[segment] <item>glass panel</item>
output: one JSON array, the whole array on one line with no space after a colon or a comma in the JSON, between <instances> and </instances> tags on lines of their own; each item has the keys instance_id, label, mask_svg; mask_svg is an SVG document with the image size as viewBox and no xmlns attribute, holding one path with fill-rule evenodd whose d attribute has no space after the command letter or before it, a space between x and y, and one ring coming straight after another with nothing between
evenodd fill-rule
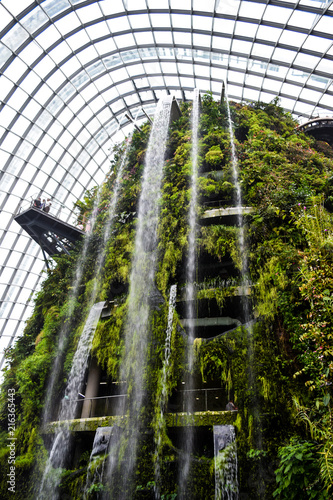
<instances>
[{"instance_id":1,"label":"glass panel","mask_svg":"<svg viewBox=\"0 0 333 500\"><path fill-rule=\"evenodd\" d=\"M29 95L33 91L34 91L41 81L41 79L35 72L31 71L30 72L29 74L28 74L20 85L21 89L26 91Z\"/></svg>"},{"instance_id":2,"label":"glass panel","mask_svg":"<svg viewBox=\"0 0 333 500\"><path fill-rule=\"evenodd\" d=\"M43 134L43 130L38 127L39 126L33 125L26 136L26 139L34 144L36 144L38 140L41 136Z\"/></svg>"},{"instance_id":3,"label":"glass panel","mask_svg":"<svg viewBox=\"0 0 333 500\"><path fill-rule=\"evenodd\" d=\"M21 60L20 60L17 56L6 71L6 76L14 82L17 82L28 68L26 64Z\"/></svg>"},{"instance_id":4,"label":"glass panel","mask_svg":"<svg viewBox=\"0 0 333 500\"><path fill-rule=\"evenodd\" d=\"M9 32L2 37L2 42L9 48L14 51L16 51L29 36L28 32L25 30L18 24L16 24Z\"/></svg>"},{"instance_id":5,"label":"glass panel","mask_svg":"<svg viewBox=\"0 0 333 500\"><path fill-rule=\"evenodd\" d=\"M307 35L306 35L302 33L293 32L295 31L284 30L281 35L279 42L283 44L289 45L295 47L301 47Z\"/></svg>"},{"instance_id":6,"label":"glass panel","mask_svg":"<svg viewBox=\"0 0 333 500\"><path fill-rule=\"evenodd\" d=\"M77 13L82 23L90 22L92 19L96 19L100 18L102 14L100 8L95 4L91 4L93 5L86 6L78 10Z\"/></svg>"},{"instance_id":7,"label":"glass panel","mask_svg":"<svg viewBox=\"0 0 333 500\"><path fill-rule=\"evenodd\" d=\"M3 45L1 46L0 47L0 65L2 66L9 58L12 54L12 51L8 49L8 48Z\"/></svg>"},{"instance_id":8,"label":"glass panel","mask_svg":"<svg viewBox=\"0 0 333 500\"><path fill-rule=\"evenodd\" d=\"M33 11L28 14L20 21L27 31L32 34L33 33L40 27L45 23L48 21L48 17L45 13L40 7L36 7Z\"/></svg>"},{"instance_id":9,"label":"glass panel","mask_svg":"<svg viewBox=\"0 0 333 500\"><path fill-rule=\"evenodd\" d=\"M292 12L292 10L284 7L280 7L276 6L268 5L264 13L263 18L264 20L273 21L277 23L279 23L286 24Z\"/></svg>"},{"instance_id":10,"label":"glass panel","mask_svg":"<svg viewBox=\"0 0 333 500\"><path fill-rule=\"evenodd\" d=\"M210 15L209 17L203 16L198 16L194 15L192 16L193 28L196 29L210 31L212 30L212 23L213 19ZM201 0L198 1L204 6L204 10L208 13L209 9L207 9L207 1L205 0L204 4ZM186 16L190 19L191 19L190 16ZM214 8L211 10L214 11ZM203 9L199 9L199 10L203 10Z\"/></svg>"},{"instance_id":11,"label":"glass panel","mask_svg":"<svg viewBox=\"0 0 333 500\"><path fill-rule=\"evenodd\" d=\"M85 49L77 54L76 56L83 66L84 65L85 65L98 57L98 54L94 47L90 46Z\"/></svg>"},{"instance_id":12,"label":"glass panel","mask_svg":"<svg viewBox=\"0 0 333 500\"><path fill-rule=\"evenodd\" d=\"M24 112L26 117L30 119L31 120L33 120L37 114L41 109L41 106L36 102L32 99L31 99L28 104L25 108Z\"/></svg>"},{"instance_id":13,"label":"glass panel","mask_svg":"<svg viewBox=\"0 0 333 500\"><path fill-rule=\"evenodd\" d=\"M46 49L55 43L60 38L60 34L59 33L53 25L47 27L43 32L36 37L36 41L40 44L42 48Z\"/></svg>"},{"instance_id":14,"label":"glass panel","mask_svg":"<svg viewBox=\"0 0 333 500\"><path fill-rule=\"evenodd\" d=\"M213 36L212 39L212 48L216 48L214 49L229 51L231 46L231 39L225 38L226 39L219 37ZM214 53L214 58L217 57L219 58L219 60L223 61L223 59L229 57L223 54L215 55Z\"/></svg>"},{"instance_id":15,"label":"glass panel","mask_svg":"<svg viewBox=\"0 0 333 500\"><path fill-rule=\"evenodd\" d=\"M145 27L150 25L149 17L148 14L136 14L134 15L129 15L128 18L133 30L134 29ZM181 16L184 17L185 19L185 16Z\"/></svg>"},{"instance_id":16,"label":"glass panel","mask_svg":"<svg viewBox=\"0 0 333 500\"><path fill-rule=\"evenodd\" d=\"M105 15L112 14L117 12L121 12L124 10L124 6L123 5L122 0L112 0L112 2L103 2L101 3L101 7Z\"/></svg>"},{"instance_id":17,"label":"glass panel","mask_svg":"<svg viewBox=\"0 0 333 500\"><path fill-rule=\"evenodd\" d=\"M278 60L278 61L290 63L294 60L295 56L295 52L289 50L278 48L276 48L274 52L272 57L274 60Z\"/></svg>"},{"instance_id":18,"label":"glass panel","mask_svg":"<svg viewBox=\"0 0 333 500\"><path fill-rule=\"evenodd\" d=\"M172 44L173 42L173 40L171 32L156 31L158 32L154 32L155 38L157 44Z\"/></svg>"},{"instance_id":19,"label":"glass panel","mask_svg":"<svg viewBox=\"0 0 333 500\"><path fill-rule=\"evenodd\" d=\"M16 115L17 114L16 111L9 106L5 106L2 110L1 113L1 123L2 127L7 128L7 127L11 122Z\"/></svg>"},{"instance_id":20,"label":"glass panel","mask_svg":"<svg viewBox=\"0 0 333 500\"><path fill-rule=\"evenodd\" d=\"M14 93L8 102L13 105L14 108L18 110L20 109L22 105L26 102L29 97L28 94L18 87L17 87Z\"/></svg>"},{"instance_id":21,"label":"glass panel","mask_svg":"<svg viewBox=\"0 0 333 500\"><path fill-rule=\"evenodd\" d=\"M239 16L248 18L261 19L263 13L265 9L265 5L257 3L255 5L255 9L252 2L250 2L243 0L240 5L240 7Z\"/></svg>"},{"instance_id":22,"label":"glass panel","mask_svg":"<svg viewBox=\"0 0 333 500\"><path fill-rule=\"evenodd\" d=\"M246 54L248 54L251 52L252 44L249 42L247 42L239 40L233 40L232 45L232 51L235 52Z\"/></svg>"},{"instance_id":23,"label":"glass panel","mask_svg":"<svg viewBox=\"0 0 333 500\"><path fill-rule=\"evenodd\" d=\"M215 7L215 0L207 0L204 2L203 2L200 0L193 0L193 10L196 10L205 12L209 12L214 11Z\"/></svg>"},{"instance_id":24,"label":"glass panel","mask_svg":"<svg viewBox=\"0 0 333 500\"><path fill-rule=\"evenodd\" d=\"M317 57L299 53L296 57L294 63L295 66L299 66L307 68L312 69L316 66L319 61L319 58Z\"/></svg>"},{"instance_id":25,"label":"glass panel","mask_svg":"<svg viewBox=\"0 0 333 500\"><path fill-rule=\"evenodd\" d=\"M294 11L288 23L288 25L295 26L302 26L302 28L307 28L307 29L311 28L314 22L316 17L315 15L316 14L299 11Z\"/></svg>"},{"instance_id":26,"label":"glass panel","mask_svg":"<svg viewBox=\"0 0 333 500\"><path fill-rule=\"evenodd\" d=\"M76 28L77 28L82 25L81 24L76 14L77 13L70 13L65 16L65 17L60 19L54 23L54 24L61 34L64 36Z\"/></svg>"},{"instance_id":27,"label":"glass panel","mask_svg":"<svg viewBox=\"0 0 333 500\"><path fill-rule=\"evenodd\" d=\"M213 28L217 33L232 34L234 30L234 28L235 22L231 20L215 18Z\"/></svg>"},{"instance_id":28,"label":"glass panel","mask_svg":"<svg viewBox=\"0 0 333 500\"><path fill-rule=\"evenodd\" d=\"M91 26L85 28L85 30L90 38L93 40L97 39L101 37L106 36L110 34L107 26L105 22L103 21L104 22L99 22Z\"/></svg>"},{"instance_id":29,"label":"glass panel","mask_svg":"<svg viewBox=\"0 0 333 500\"><path fill-rule=\"evenodd\" d=\"M1 31L6 27L7 27L10 22L11 22L13 18L2 5L6 3L2 1L0 5L0 31ZM14 9L10 8L11 12L14 14L13 10ZM22 9L22 6L19 7Z\"/></svg>"},{"instance_id":30,"label":"glass panel","mask_svg":"<svg viewBox=\"0 0 333 500\"><path fill-rule=\"evenodd\" d=\"M296 97L299 93L299 88L294 86L290 84L284 83L281 88L281 93L291 97L293 96Z\"/></svg>"},{"instance_id":31,"label":"glass panel","mask_svg":"<svg viewBox=\"0 0 333 500\"><path fill-rule=\"evenodd\" d=\"M325 33L331 34L332 30L332 18L323 16L318 22L316 25L316 30L320 32Z\"/></svg>"},{"instance_id":32,"label":"glass panel","mask_svg":"<svg viewBox=\"0 0 333 500\"><path fill-rule=\"evenodd\" d=\"M167 9L169 8L168 1L169 0L147 0L148 7L152 9Z\"/></svg>"},{"instance_id":33,"label":"glass panel","mask_svg":"<svg viewBox=\"0 0 333 500\"><path fill-rule=\"evenodd\" d=\"M65 59L68 55L72 53L71 49L69 47L66 43L61 43L58 45L50 52L49 53L54 62L58 64Z\"/></svg>"},{"instance_id":34,"label":"glass panel","mask_svg":"<svg viewBox=\"0 0 333 500\"><path fill-rule=\"evenodd\" d=\"M314 36L310 35L306 40L303 46L303 48L318 52L319 53L324 53L329 49L332 44L332 40L328 40L322 37Z\"/></svg>"},{"instance_id":35,"label":"glass panel","mask_svg":"<svg viewBox=\"0 0 333 500\"><path fill-rule=\"evenodd\" d=\"M274 49L274 48L263 44L255 43L254 42L252 49L252 55L256 55L261 57L270 58Z\"/></svg>"},{"instance_id":36,"label":"glass panel","mask_svg":"<svg viewBox=\"0 0 333 500\"><path fill-rule=\"evenodd\" d=\"M131 29L127 18L125 17L118 17L114 19L109 19L106 21L110 29L111 33L116 33L120 31L124 31L129 30Z\"/></svg>"},{"instance_id":37,"label":"glass panel","mask_svg":"<svg viewBox=\"0 0 333 500\"><path fill-rule=\"evenodd\" d=\"M257 40L259 39L265 41L270 41L277 42L282 32L282 30L278 28L273 28L268 26L260 25L258 29L257 36Z\"/></svg>"},{"instance_id":38,"label":"glass panel","mask_svg":"<svg viewBox=\"0 0 333 500\"><path fill-rule=\"evenodd\" d=\"M125 69L118 69L120 70L116 70L111 73L112 80L115 82L120 82L118 81L126 80L128 77L128 75Z\"/></svg>"},{"instance_id":39,"label":"glass panel","mask_svg":"<svg viewBox=\"0 0 333 500\"><path fill-rule=\"evenodd\" d=\"M90 43L90 40L88 36L84 30L82 30L77 33L66 38L67 43L68 43L73 51L74 51L85 45Z\"/></svg>"},{"instance_id":40,"label":"glass panel","mask_svg":"<svg viewBox=\"0 0 333 500\"><path fill-rule=\"evenodd\" d=\"M248 37L255 38L255 37L258 27L257 25L239 21L237 21L235 27L235 34L240 36L244 36L245 35Z\"/></svg>"},{"instance_id":41,"label":"glass panel","mask_svg":"<svg viewBox=\"0 0 333 500\"><path fill-rule=\"evenodd\" d=\"M150 44L154 44L154 39L152 33L149 31L145 32L136 32L134 33L137 45L141 45ZM140 51L141 56L143 57L147 57L154 52L153 49L149 48L146 50Z\"/></svg>"},{"instance_id":42,"label":"glass panel","mask_svg":"<svg viewBox=\"0 0 333 500\"><path fill-rule=\"evenodd\" d=\"M43 8L50 17L51 17L70 7L68 0L46 0L42 5Z\"/></svg>"},{"instance_id":43,"label":"glass panel","mask_svg":"<svg viewBox=\"0 0 333 500\"><path fill-rule=\"evenodd\" d=\"M75 73L76 71L81 69L81 66L77 58L71 58L71 59L61 66L61 72L62 70L64 74L69 77Z\"/></svg>"}]
</instances>

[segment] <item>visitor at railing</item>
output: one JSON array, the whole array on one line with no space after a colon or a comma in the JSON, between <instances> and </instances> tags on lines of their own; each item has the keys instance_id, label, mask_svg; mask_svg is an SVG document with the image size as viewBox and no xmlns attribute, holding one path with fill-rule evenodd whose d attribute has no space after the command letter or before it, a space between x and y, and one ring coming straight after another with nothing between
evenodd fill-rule
<instances>
[{"instance_id":1,"label":"visitor at railing","mask_svg":"<svg viewBox=\"0 0 333 500\"><path fill-rule=\"evenodd\" d=\"M44 203L43 212L44 210L47 214L50 210L51 204L51 200L49 197L46 202Z\"/></svg>"},{"instance_id":2,"label":"visitor at railing","mask_svg":"<svg viewBox=\"0 0 333 500\"><path fill-rule=\"evenodd\" d=\"M229 411L235 411L239 409L234 405L234 404L231 399L230 401L229 399L229 401L226 406L226 410Z\"/></svg>"},{"instance_id":3,"label":"visitor at railing","mask_svg":"<svg viewBox=\"0 0 333 500\"><path fill-rule=\"evenodd\" d=\"M46 192L42 193L46 198L41 198L41 196L37 193L31 196L30 201L28 200L23 201L22 205L17 209L16 215L21 213L30 208L38 209L63 221L74 226L78 226L78 215L72 210L65 206L62 202L55 199L56 198L51 198L50 194ZM78 227L79 230L84 230L84 227ZM83 226L82 221L80 222Z\"/></svg>"},{"instance_id":4,"label":"visitor at railing","mask_svg":"<svg viewBox=\"0 0 333 500\"><path fill-rule=\"evenodd\" d=\"M40 209L42 204L41 199L40 197L39 197L35 199L33 203L33 206Z\"/></svg>"}]
</instances>

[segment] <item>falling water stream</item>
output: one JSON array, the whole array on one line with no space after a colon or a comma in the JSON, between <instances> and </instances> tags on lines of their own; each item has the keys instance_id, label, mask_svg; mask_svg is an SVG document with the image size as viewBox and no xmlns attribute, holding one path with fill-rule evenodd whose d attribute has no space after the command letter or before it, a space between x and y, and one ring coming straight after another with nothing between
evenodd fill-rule
<instances>
[{"instance_id":1,"label":"falling water stream","mask_svg":"<svg viewBox=\"0 0 333 500\"><path fill-rule=\"evenodd\" d=\"M82 250L79 256L74 272L69 294L68 302L69 306L58 335L58 341L56 357L53 362L52 371L48 383L46 394L46 399L44 406L42 420L42 424L45 425L51 420L54 406L54 390L59 377L63 362L63 356L67 347L70 330L72 326L71 319L73 315L75 308L83 275L84 267L87 256L88 249L90 244L92 232L96 222L97 214L97 210L100 200L100 192L98 192L94 204L91 217L90 219L91 229L85 236Z\"/></svg>"},{"instance_id":2,"label":"falling water stream","mask_svg":"<svg viewBox=\"0 0 333 500\"><path fill-rule=\"evenodd\" d=\"M96 431L92 449L87 470L87 474L85 487L83 493L83 498L87 500L89 493L89 489L97 483L101 485L103 476L105 464L105 456L106 456L113 431L113 427L100 427L96 429Z\"/></svg>"},{"instance_id":3,"label":"falling water stream","mask_svg":"<svg viewBox=\"0 0 333 500\"><path fill-rule=\"evenodd\" d=\"M100 202L101 193L99 189L94 202L92 213L89 220L90 225L90 229L85 235L83 247L78 259L74 272L68 300L69 306L58 335L58 341L57 352L48 384L46 400L44 406L42 421L43 425L47 424L51 420L54 403L54 389L59 377L60 372L63 362L63 355L67 346L70 330L72 326L71 319L73 315L78 296L88 251L91 239L97 219L98 209ZM120 167L117 174L112 199L110 203L106 222L103 229L104 233L103 244L99 253L95 268L95 275L97 277L104 261L106 248L106 242L108 241L118 199L121 180L129 146L131 142L131 136L129 136L125 151L123 155ZM94 303L97 291L97 282L95 281L92 297L90 302Z\"/></svg>"},{"instance_id":4,"label":"falling water stream","mask_svg":"<svg viewBox=\"0 0 333 500\"><path fill-rule=\"evenodd\" d=\"M249 287L248 270L248 249L246 243L243 217L242 210L242 197L239 176L238 160L235 147L233 127L228 95L226 91L226 100L228 117L230 140L232 159L233 181L236 189L236 205L238 209L238 240L241 262L241 290L241 305L244 318L244 322L247 326L246 330L247 334L248 348L248 382L249 390L253 394L252 409L254 420L254 425L255 445L260 451L262 448L262 440L261 421L257 394L258 390L256 379L254 360L254 346L253 327L251 319L249 299L246 293ZM262 482L261 480L263 472L259 464L258 475L258 490L259 492Z\"/></svg>"},{"instance_id":5,"label":"falling water stream","mask_svg":"<svg viewBox=\"0 0 333 500\"><path fill-rule=\"evenodd\" d=\"M63 400L62 400L58 417L58 420L68 421L76 417L77 404L70 402L76 399L83 383L90 353L93 336L104 302L95 303L96 298L99 291L100 283L100 277L106 254L107 243L110 237L116 210L124 167L127 157L128 147L131 141L131 136L129 139L118 170L106 221L103 228L103 238L95 264L94 274L95 278L93 288L90 294L88 308L90 311L78 343ZM59 484L60 478L60 467L62 467L66 460L70 450L70 438L69 423L65 423L59 425L55 432L55 436L48 460L45 468L38 496L39 499L49 498L51 491L53 494L53 498L57 498L57 494L56 489ZM96 220L96 216L93 217L91 232ZM83 266L84 261L81 256L79 263ZM76 270L80 273L82 278L82 271ZM59 469L55 473L53 469Z\"/></svg>"},{"instance_id":6,"label":"falling water stream","mask_svg":"<svg viewBox=\"0 0 333 500\"><path fill-rule=\"evenodd\" d=\"M92 338L105 302L100 302L93 305L91 309L80 338L78 346L74 356L71 370L68 377L68 383L66 388L64 397L61 403L58 419L59 421L56 428L52 448L45 468L38 495L38 499L42 499L57 498L59 494L57 490L60 481L61 467L63 467L71 446L71 434L69 429L69 425L62 421L73 420L76 416L78 403L72 400L77 400L78 391L79 393L83 382L91 347Z\"/></svg>"},{"instance_id":7,"label":"falling water stream","mask_svg":"<svg viewBox=\"0 0 333 500\"><path fill-rule=\"evenodd\" d=\"M195 330L194 326L195 318L195 279L196 229L197 187L198 165L198 135L199 113L199 90L195 88L194 95L192 117L192 140L191 161L192 165L191 184L191 196L189 212L189 226L188 253L186 273L186 314L188 323L187 338L188 342L186 352L187 360L188 376L186 382L185 410L189 415L193 415L193 380L192 373L194 361L194 356L193 345L195 337ZM190 468L191 458L191 454L193 451L193 426L184 427L182 441L183 457L179 469L179 493L181 499L187 497L187 485Z\"/></svg>"},{"instance_id":8,"label":"falling water stream","mask_svg":"<svg viewBox=\"0 0 333 500\"><path fill-rule=\"evenodd\" d=\"M120 380L127 382L128 390L128 399L123 398L118 404L117 414L127 414L127 424L120 441L122 454L116 446L109 453L107 476L108 483L117 487L117 491L113 492L112 498L127 499L131 497L131 489L133 485L133 473L136 460L140 435L143 428L142 408L147 396L147 389L145 379L148 347L151 338L150 323L149 319L152 305L152 296L155 291L155 277L157 257L157 229L164 160L171 108L173 98L170 96L159 101L156 110L147 150L143 176L141 193L139 203L135 245L133 256L128 301L128 310L125 329L125 347L123 359L121 366ZM117 473L113 480L113 474L118 466Z\"/></svg>"},{"instance_id":9,"label":"falling water stream","mask_svg":"<svg viewBox=\"0 0 333 500\"><path fill-rule=\"evenodd\" d=\"M214 449L215 471L215 500L238 500L239 493L237 471L237 453L235 431L234 426L230 425L217 425L213 427Z\"/></svg>"},{"instance_id":10,"label":"falling water stream","mask_svg":"<svg viewBox=\"0 0 333 500\"><path fill-rule=\"evenodd\" d=\"M158 404L160 414L158 416L158 423L154 438L155 438L155 499L160 500L160 460L162 440L162 433L165 408L167 401L168 392L167 391L167 384L169 373L169 369L171 350L171 337L173 326L173 318L176 301L177 289L177 285L172 285L170 289L168 319L165 344L164 359L162 371L161 388L161 392Z\"/></svg>"}]
</instances>

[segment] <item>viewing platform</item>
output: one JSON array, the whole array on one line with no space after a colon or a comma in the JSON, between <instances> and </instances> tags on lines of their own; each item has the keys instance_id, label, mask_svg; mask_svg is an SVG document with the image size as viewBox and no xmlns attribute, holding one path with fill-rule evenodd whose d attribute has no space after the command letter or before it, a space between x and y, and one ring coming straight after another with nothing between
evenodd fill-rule
<instances>
[{"instance_id":1,"label":"viewing platform","mask_svg":"<svg viewBox=\"0 0 333 500\"><path fill-rule=\"evenodd\" d=\"M217 387L207 388L174 391L169 400L165 415L167 426L172 427L180 427L189 425L193 425L193 419L196 426L207 425L213 425L223 423L228 423L235 418L236 411L226 411L225 408L228 401L226 392L223 388ZM69 425L70 429L75 432L96 430L97 427L119 424L126 421L127 416L120 413L126 405L122 404L127 397L127 393L100 397L83 397L80 399L70 400L66 400L67 405L76 405L75 410L75 414L77 418L69 421L65 420L50 422L45 429L45 433L52 433L58 425ZM185 412L186 406L186 402L189 397L193 400L193 413L189 414Z\"/></svg>"},{"instance_id":2,"label":"viewing platform","mask_svg":"<svg viewBox=\"0 0 333 500\"><path fill-rule=\"evenodd\" d=\"M18 213L14 216L14 220L19 224L42 249L46 261L46 253L50 256L63 253L69 253L79 239L82 238L85 232L71 224L70 222L76 220L76 216L58 203L53 201L49 213L37 207L31 201L20 207ZM69 219L69 222L63 219Z\"/></svg>"},{"instance_id":3,"label":"viewing platform","mask_svg":"<svg viewBox=\"0 0 333 500\"><path fill-rule=\"evenodd\" d=\"M237 417L237 411L203 411L199 412L195 412L190 414L185 412L173 413L167 413L165 416L167 427L185 427L192 426L199 427L217 425L224 425L233 424ZM53 434L60 426L69 427L70 432L94 432L99 427L104 427L117 425L121 427L126 425L127 416L104 416L102 417L93 417L81 419L76 419L68 421L63 421L51 422L47 424L44 430L44 434Z\"/></svg>"},{"instance_id":4,"label":"viewing platform","mask_svg":"<svg viewBox=\"0 0 333 500\"><path fill-rule=\"evenodd\" d=\"M297 130L310 134L318 140L321 140L326 142L333 146L333 117L325 116L327 117L317 117L310 120L298 126Z\"/></svg>"},{"instance_id":5,"label":"viewing platform","mask_svg":"<svg viewBox=\"0 0 333 500\"><path fill-rule=\"evenodd\" d=\"M232 325L241 326L242 324L240 320L226 316L223 317L216 317L194 318L193 320L187 319L181 319L180 322L183 328L189 327L191 323L196 328L201 327L224 326L228 326Z\"/></svg>"},{"instance_id":6,"label":"viewing platform","mask_svg":"<svg viewBox=\"0 0 333 500\"><path fill-rule=\"evenodd\" d=\"M226 208L215 208L206 210L201 216L200 219L201 224L206 225L204 224L216 223L220 222L227 225L237 225L237 217L247 215L253 213L253 207L228 207Z\"/></svg>"}]
</instances>

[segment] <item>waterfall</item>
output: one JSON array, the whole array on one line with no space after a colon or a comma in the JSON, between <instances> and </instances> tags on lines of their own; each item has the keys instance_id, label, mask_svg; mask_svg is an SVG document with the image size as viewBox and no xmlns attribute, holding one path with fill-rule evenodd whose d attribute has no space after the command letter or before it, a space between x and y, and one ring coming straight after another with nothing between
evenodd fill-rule
<instances>
[{"instance_id":1,"label":"waterfall","mask_svg":"<svg viewBox=\"0 0 333 500\"><path fill-rule=\"evenodd\" d=\"M100 201L100 189L98 192L94 204L90 221L91 226L89 231L85 236L83 248L80 254L75 270L69 298L69 308L66 314L66 320L64 320L58 336L58 341L57 354L52 369L52 371L48 385L46 401L44 407L42 422L44 426L51 418L53 399L54 387L57 382L62 362L63 362L62 356L67 346L67 342L71 326L71 318L74 312L75 304L78 297L79 288L82 278L89 245L97 219L98 208ZM126 162L128 150L131 143L132 136L130 134L117 174L113 194L108 210L106 221L103 227L103 242L95 264L94 276L99 277L100 272L104 263L107 242L109 238L116 210L124 167ZM90 304L94 303L97 295L98 285L97 280L95 280L93 289L90 299Z\"/></svg>"},{"instance_id":2,"label":"waterfall","mask_svg":"<svg viewBox=\"0 0 333 500\"><path fill-rule=\"evenodd\" d=\"M262 450L262 442L261 419L259 411L258 392L258 388L257 384L253 358L254 358L254 345L253 326L251 321L250 306L248 297L245 290L249 287L248 270L248 250L246 246L243 220L242 209L242 200L241 189L239 179L238 160L235 147L233 128L233 124L231 116L229 101L227 91L226 94L226 99L228 118L232 160L233 179L236 189L236 205L239 209L238 213L239 241L239 247L241 256L242 266L241 270L242 278L241 286L242 292L242 296L241 305L243 309L244 317L244 323L250 326L247 329L248 353L247 351L249 371L248 372L248 382L249 390L253 395L253 404L252 409L255 425L255 445L257 449ZM259 489L263 483L261 479L264 474L259 463L258 476Z\"/></svg>"},{"instance_id":3,"label":"waterfall","mask_svg":"<svg viewBox=\"0 0 333 500\"><path fill-rule=\"evenodd\" d=\"M94 439L93 446L88 465L86 482L83 494L83 498L86 499L90 488L97 483L101 484L103 476L105 463L105 457L108 451L108 449L113 430L113 427L98 427L96 431Z\"/></svg>"},{"instance_id":4,"label":"waterfall","mask_svg":"<svg viewBox=\"0 0 333 500\"><path fill-rule=\"evenodd\" d=\"M230 425L213 425L214 450L215 470L215 500L238 500L238 495L237 461L237 452L234 426Z\"/></svg>"},{"instance_id":5,"label":"waterfall","mask_svg":"<svg viewBox=\"0 0 333 500\"><path fill-rule=\"evenodd\" d=\"M95 331L104 303L100 302L93 305L91 309L79 341L74 357L71 370L68 377L68 381L64 397L61 403L58 419L60 421L68 421L76 418L77 406L77 402L72 402L72 400L76 400L83 384L94 331ZM71 437L68 422L59 422L55 434L53 445L45 468L38 495L38 499L48 499L52 492L53 498L57 498L58 494L56 490L60 481L61 468L66 460L71 446Z\"/></svg>"},{"instance_id":6,"label":"waterfall","mask_svg":"<svg viewBox=\"0 0 333 500\"><path fill-rule=\"evenodd\" d=\"M107 216L106 221L103 228L103 240L97 257L95 266L94 275L97 278L101 278L101 271L104 264L105 257L107 248L107 243L110 237L111 231L113 224L120 192L122 177L123 179L123 173L126 162L129 149L132 139L132 134L130 134L123 154L117 174L113 191L113 195L110 202ZM94 287L89 300L94 303L99 289L100 282L96 279L94 283Z\"/></svg>"},{"instance_id":7,"label":"waterfall","mask_svg":"<svg viewBox=\"0 0 333 500\"><path fill-rule=\"evenodd\" d=\"M108 473L109 482L113 485L112 476L116 466L120 462L121 471L117 473L116 481L119 486L118 494L120 498L131 498L128 489L132 487L132 477L136 460L139 438L142 427L142 408L146 398L147 392L145 384L145 375L148 347L151 337L149 318L151 309L152 295L155 289L154 283L157 257L157 229L164 160L171 108L173 98L169 96L158 103L148 144L142 182L142 186L139 204L134 254L133 254L128 301L128 310L125 328L125 347L124 356L121 367L120 380L126 380L129 389L127 401L119 402L117 414L128 414L126 430L123 434L126 442L122 448L123 454L121 460L117 448L109 454L108 467Z\"/></svg>"},{"instance_id":8,"label":"waterfall","mask_svg":"<svg viewBox=\"0 0 333 500\"><path fill-rule=\"evenodd\" d=\"M226 90L226 99L228 118L229 133L230 137L231 154L232 166L233 180L236 190L236 197L235 202L238 209L237 221L239 230L238 238L240 255L242 263L242 268L243 286L245 286L245 275L248 269L247 254L247 250L245 246L245 241L243 220L242 207L242 199L241 188L239 180L238 160L236 151L234 138L233 125L230 108L228 95Z\"/></svg>"},{"instance_id":9,"label":"waterfall","mask_svg":"<svg viewBox=\"0 0 333 500\"><path fill-rule=\"evenodd\" d=\"M194 283L195 281L196 230L197 186L198 162L198 135L199 113L199 90L195 88L194 95L192 117L192 140L191 161L192 165L191 184L191 196L189 212L189 226L188 253L186 273L186 310L188 323L187 338L187 348L186 352L188 369L189 374L187 378L185 402L185 411L191 415L193 412L193 381L191 373L193 369L194 359L193 345L195 337L195 330L194 325L195 315L195 296L196 296ZM184 435L182 440L184 453L183 456L182 464L179 470L179 478L180 498L186 498L187 482L190 468L191 454L193 450L193 427L188 427L183 430Z\"/></svg>"},{"instance_id":10,"label":"waterfall","mask_svg":"<svg viewBox=\"0 0 333 500\"><path fill-rule=\"evenodd\" d=\"M63 355L67 346L70 330L72 326L71 322L79 292L79 288L83 275L85 263L93 229L95 225L97 216L97 208L100 202L100 192L98 191L94 205L91 218L91 230L85 236L82 250L78 259L74 272L69 294L69 306L58 335L58 342L56 356L53 362L51 374L48 383L46 394L46 399L43 410L42 423L44 425L51 420L54 402L54 392L55 384L57 383L63 361Z\"/></svg>"},{"instance_id":11,"label":"waterfall","mask_svg":"<svg viewBox=\"0 0 333 500\"><path fill-rule=\"evenodd\" d=\"M161 392L158 403L159 411L157 426L157 430L155 432L155 498L160 499L160 460L161 448L162 432L164 421L164 413L167 400L167 386L171 349L171 337L173 325L173 316L175 307L177 291L177 285L172 285L170 288L169 302L168 319L165 344L164 359L162 371L161 388Z\"/></svg>"},{"instance_id":12,"label":"waterfall","mask_svg":"<svg viewBox=\"0 0 333 500\"><path fill-rule=\"evenodd\" d=\"M119 167L117 174L112 198L109 206L107 218L103 228L103 240L95 263L94 276L96 276L93 288L90 294L89 303L91 308L82 333L74 356L72 368L69 377L64 398L62 401L59 413L58 420L70 420L76 417L76 404L69 403L68 400L77 399L77 395L81 388L86 371L94 332L96 328L104 302L94 304L99 290L99 280L105 258L107 243L110 236L116 210L124 167L126 162L128 149L131 139L131 137L128 142ZM39 498L46 498L48 491L58 485L60 480L60 474L53 474L53 479L49 478L52 468L59 468L66 461L70 448L70 436L69 429L62 426L58 427L39 491ZM92 229L95 223L96 216L92 220ZM79 259L83 268L84 260Z\"/></svg>"}]
</instances>

